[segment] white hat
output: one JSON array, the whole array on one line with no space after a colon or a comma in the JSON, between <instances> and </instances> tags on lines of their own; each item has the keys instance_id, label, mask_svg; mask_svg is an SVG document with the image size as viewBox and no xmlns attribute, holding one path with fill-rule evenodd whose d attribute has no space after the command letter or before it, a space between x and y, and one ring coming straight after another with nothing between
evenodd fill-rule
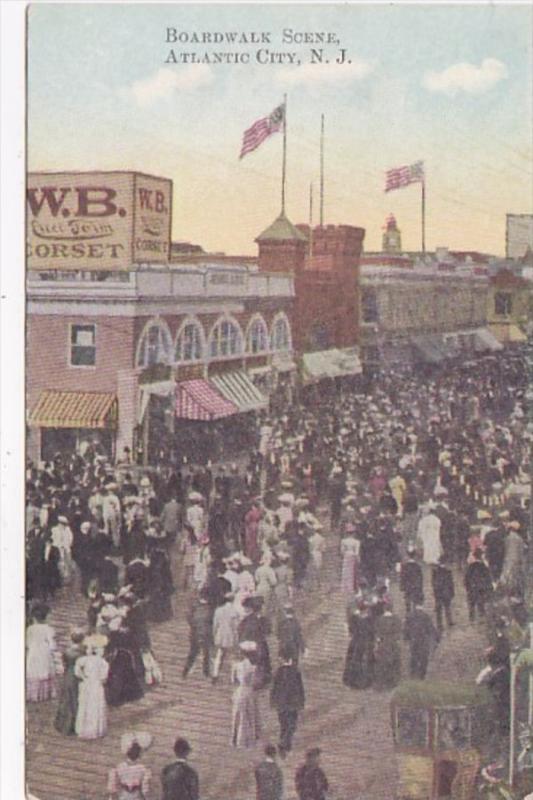
<instances>
[{"instance_id":1,"label":"white hat","mask_svg":"<svg viewBox=\"0 0 533 800\"><path fill-rule=\"evenodd\" d=\"M62 515L58 516L58 522L65 524L68 524L68 520L66 516Z\"/></svg>"},{"instance_id":2,"label":"white hat","mask_svg":"<svg viewBox=\"0 0 533 800\"><path fill-rule=\"evenodd\" d=\"M257 643L254 641L244 641L239 644L239 649L246 653L249 652L255 652L257 649Z\"/></svg>"},{"instance_id":3,"label":"white hat","mask_svg":"<svg viewBox=\"0 0 533 800\"><path fill-rule=\"evenodd\" d=\"M194 491L189 494L189 500L192 502L200 502L203 500L203 496L198 492Z\"/></svg>"},{"instance_id":4,"label":"white hat","mask_svg":"<svg viewBox=\"0 0 533 800\"><path fill-rule=\"evenodd\" d=\"M138 744L141 749L145 750L149 748L152 742L153 738L151 734L146 732L128 732L121 735L120 745L121 751L125 756L133 744Z\"/></svg>"},{"instance_id":5,"label":"white hat","mask_svg":"<svg viewBox=\"0 0 533 800\"><path fill-rule=\"evenodd\" d=\"M80 529L83 533L91 530L91 523L87 521L86 521L82 523L81 524Z\"/></svg>"},{"instance_id":6,"label":"white hat","mask_svg":"<svg viewBox=\"0 0 533 800\"><path fill-rule=\"evenodd\" d=\"M107 644L108 640L107 636L100 634L93 634L86 637L83 643L88 650L104 648Z\"/></svg>"},{"instance_id":7,"label":"white hat","mask_svg":"<svg viewBox=\"0 0 533 800\"><path fill-rule=\"evenodd\" d=\"M278 499L280 503L285 504L290 504L293 502L294 498L292 494L286 493L282 493L284 494L279 495Z\"/></svg>"}]
</instances>

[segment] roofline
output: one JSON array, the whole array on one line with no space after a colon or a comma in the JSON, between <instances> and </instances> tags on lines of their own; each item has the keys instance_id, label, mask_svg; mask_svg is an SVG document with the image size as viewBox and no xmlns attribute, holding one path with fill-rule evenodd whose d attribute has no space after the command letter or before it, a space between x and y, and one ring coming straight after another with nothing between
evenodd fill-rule
<instances>
[{"instance_id":1,"label":"roofline","mask_svg":"<svg viewBox=\"0 0 533 800\"><path fill-rule=\"evenodd\" d=\"M31 175L53 176L66 175L107 175L130 175L134 174L150 178L155 178L173 183L173 179L149 173L145 173L134 169L129 170L87 170L83 171L77 170L69 170L63 171L59 170L49 171L41 171L27 170L27 178Z\"/></svg>"}]
</instances>

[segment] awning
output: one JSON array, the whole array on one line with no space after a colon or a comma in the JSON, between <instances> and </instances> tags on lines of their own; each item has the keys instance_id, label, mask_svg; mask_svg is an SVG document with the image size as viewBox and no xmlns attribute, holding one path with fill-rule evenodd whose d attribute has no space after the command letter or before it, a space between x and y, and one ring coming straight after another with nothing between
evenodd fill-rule
<instances>
[{"instance_id":1,"label":"awning","mask_svg":"<svg viewBox=\"0 0 533 800\"><path fill-rule=\"evenodd\" d=\"M356 348L337 349L333 348L328 350L309 353L305 353L303 357L303 365L307 380L319 380L325 378L333 378L359 374L362 372L362 366Z\"/></svg>"},{"instance_id":2,"label":"awning","mask_svg":"<svg viewBox=\"0 0 533 800\"><path fill-rule=\"evenodd\" d=\"M436 336L428 336L426 337L413 337L412 343L424 362L431 364L440 364L446 357L446 353L442 341Z\"/></svg>"},{"instance_id":3,"label":"awning","mask_svg":"<svg viewBox=\"0 0 533 800\"><path fill-rule=\"evenodd\" d=\"M523 343L527 341L527 337L516 324L509 323L509 324L501 323L503 324L494 324L490 326L490 330L500 343Z\"/></svg>"},{"instance_id":4,"label":"awning","mask_svg":"<svg viewBox=\"0 0 533 800\"><path fill-rule=\"evenodd\" d=\"M359 355L357 348L344 348L337 351L339 355L336 358L336 364L339 376L352 375L361 374L363 370Z\"/></svg>"},{"instance_id":5,"label":"awning","mask_svg":"<svg viewBox=\"0 0 533 800\"><path fill-rule=\"evenodd\" d=\"M264 409L268 406L268 400L254 384L246 373L241 370L218 375L210 377L210 382L220 394L236 406L242 412Z\"/></svg>"},{"instance_id":6,"label":"awning","mask_svg":"<svg viewBox=\"0 0 533 800\"><path fill-rule=\"evenodd\" d=\"M208 421L223 418L238 413L239 408L220 394L210 383L203 379L195 379L176 383L176 417L184 419L193 420Z\"/></svg>"},{"instance_id":7,"label":"awning","mask_svg":"<svg viewBox=\"0 0 533 800\"><path fill-rule=\"evenodd\" d=\"M55 428L88 428L95 429L116 427L118 414L118 405L116 395L111 393L87 392L76 392L49 390L44 390L29 417L29 425L34 427Z\"/></svg>"},{"instance_id":8,"label":"awning","mask_svg":"<svg viewBox=\"0 0 533 800\"><path fill-rule=\"evenodd\" d=\"M474 349L478 352L482 352L487 350L494 351L502 350L503 346L493 334L486 328L475 329L475 340Z\"/></svg>"},{"instance_id":9,"label":"awning","mask_svg":"<svg viewBox=\"0 0 533 800\"><path fill-rule=\"evenodd\" d=\"M261 376L270 374L272 371L272 367L267 365L267 366L252 367L247 370L248 374L254 376Z\"/></svg>"}]
</instances>

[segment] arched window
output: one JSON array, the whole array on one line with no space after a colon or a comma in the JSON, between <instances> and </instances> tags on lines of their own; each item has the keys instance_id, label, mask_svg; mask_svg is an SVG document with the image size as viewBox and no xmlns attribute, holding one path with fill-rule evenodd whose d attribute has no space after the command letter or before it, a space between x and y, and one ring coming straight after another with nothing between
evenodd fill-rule
<instances>
[{"instance_id":1,"label":"arched window","mask_svg":"<svg viewBox=\"0 0 533 800\"><path fill-rule=\"evenodd\" d=\"M279 313L274 319L272 324L271 341L272 350L277 351L287 351L292 349L290 325L287 316L283 313Z\"/></svg>"},{"instance_id":2,"label":"arched window","mask_svg":"<svg viewBox=\"0 0 533 800\"><path fill-rule=\"evenodd\" d=\"M211 332L209 342L209 354L212 359L240 355L243 351L243 339L242 332L238 323L234 320L230 318L222 318L216 323Z\"/></svg>"},{"instance_id":3,"label":"arched window","mask_svg":"<svg viewBox=\"0 0 533 800\"><path fill-rule=\"evenodd\" d=\"M199 321L191 317L186 319L179 330L176 338L175 357L175 361L179 363L184 362L190 362L202 360L204 353L204 334L203 329Z\"/></svg>"},{"instance_id":4,"label":"arched window","mask_svg":"<svg viewBox=\"0 0 533 800\"><path fill-rule=\"evenodd\" d=\"M266 352L269 348L269 341L267 325L264 319L261 315L256 315L251 320L248 326L246 340L246 348L248 353L255 354Z\"/></svg>"},{"instance_id":5,"label":"arched window","mask_svg":"<svg viewBox=\"0 0 533 800\"><path fill-rule=\"evenodd\" d=\"M150 321L145 327L140 339L137 352L136 365L139 367L146 367L158 364L169 364L171 360L172 346L172 339L168 327L164 321L155 319Z\"/></svg>"}]
</instances>

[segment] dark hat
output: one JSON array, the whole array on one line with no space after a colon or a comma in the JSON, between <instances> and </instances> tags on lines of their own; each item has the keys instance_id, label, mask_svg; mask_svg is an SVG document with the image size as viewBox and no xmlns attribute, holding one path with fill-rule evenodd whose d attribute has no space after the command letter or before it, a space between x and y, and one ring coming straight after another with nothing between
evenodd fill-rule
<instances>
[{"instance_id":1,"label":"dark hat","mask_svg":"<svg viewBox=\"0 0 533 800\"><path fill-rule=\"evenodd\" d=\"M192 748L187 740L180 737L175 740L174 747L174 752L177 757L186 757L190 753Z\"/></svg>"},{"instance_id":2,"label":"dark hat","mask_svg":"<svg viewBox=\"0 0 533 800\"><path fill-rule=\"evenodd\" d=\"M306 751L306 758L310 759L318 757L321 753L322 752L320 748L316 747L310 749Z\"/></svg>"}]
</instances>

